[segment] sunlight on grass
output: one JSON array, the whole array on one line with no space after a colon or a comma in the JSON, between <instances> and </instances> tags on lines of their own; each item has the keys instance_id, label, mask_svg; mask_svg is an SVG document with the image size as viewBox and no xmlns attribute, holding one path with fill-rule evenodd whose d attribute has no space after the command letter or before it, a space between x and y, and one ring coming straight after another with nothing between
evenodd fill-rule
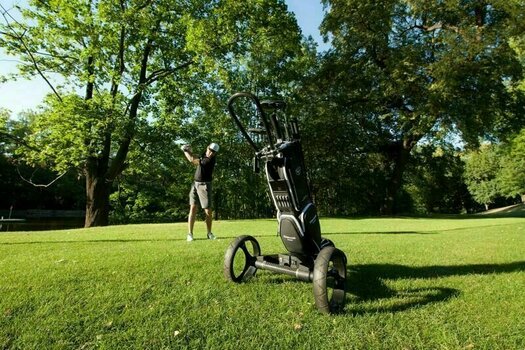
<instances>
[{"instance_id":1,"label":"sunlight on grass","mask_svg":"<svg viewBox=\"0 0 525 350\"><path fill-rule=\"evenodd\" d=\"M276 220L217 221L214 226L218 241L206 241L203 222L197 224L194 243L185 242L186 227L184 223L157 225L133 225L61 231L8 233L0 233L0 347L4 349L183 348L232 349L246 348L423 349L524 349L525 319L525 218L427 219L396 218L326 219L321 221L323 233L345 252L348 258L347 298L344 313L333 316L323 316L315 308L311 284L299 281L287 276L261 271L246 284L232 284L224 279L222 270L225 251L231 240L240 235L250 234L258 238L263 254L284 252L284 248L276 234Z\"/></svg>"}]
</instances>

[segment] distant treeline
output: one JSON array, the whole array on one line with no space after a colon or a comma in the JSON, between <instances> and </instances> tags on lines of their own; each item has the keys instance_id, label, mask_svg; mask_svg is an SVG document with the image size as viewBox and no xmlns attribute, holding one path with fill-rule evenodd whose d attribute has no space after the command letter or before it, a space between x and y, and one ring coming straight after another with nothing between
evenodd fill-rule
<instances>
[{"instance_id":1,"label":"distant treeline","mask_svg":"<svg viewBox=\"0 0 525 350\"><path fill-rule=\"evenodd\" d=\"M195 151L202 152L211 141L220 144L214 187L215 215L219 218L249 218L274 216L263 177L251 171L252 154L226 112L227 98L237 91L249 91L261 98L282 98L288 103L287 116L298 119L312 191L320 213L333 216L450 213L468 213L521 200L525 192L525 78L525 3L521 0L497 1L414 1L322 0L327 9L320 29L331 45L329 50L319 53L312 39L303 37L296 19L282 0L252 1L189 1L159 0L147 2L96 0L70 0L57 7L40 0L7 9L0 25L0 45L21 62L18 77L62 77L60 87L46 79L52 89L38 110L13 115L0 107L0 209L86 209L85 227L121 223L183 220L187 214L188 193L194 169L183 157L178 145L189 142ZM258 128L252 105L239 105L244 123ZM50 186L33 188L30 183Z\"/></svg>"}]
</instances>

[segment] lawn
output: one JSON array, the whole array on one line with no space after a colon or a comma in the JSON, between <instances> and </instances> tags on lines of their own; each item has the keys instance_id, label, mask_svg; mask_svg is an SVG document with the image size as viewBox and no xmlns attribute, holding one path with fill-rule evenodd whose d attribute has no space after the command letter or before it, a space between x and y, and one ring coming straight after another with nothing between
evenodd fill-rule
<instances>
[{"instance_id":1,"label":"lawn","mask_svg":"<svg viewBox=\"0 0 525 350\"><path fill-rule=\"evenodd\" d=\"M231 240L239 235L250 234L258 238L263 254L283 252L284 248L276 235L276 222L272 220L235 221L216 221L213 229L219 240L205 241L204 224L198 223L194 242L187 243L185 223L115 226L102 228L39 232L0 233L0 349L394 349L525 349L525 218L403 218L321 219L322 233L345 252L349 260L346 304L343 314L328 316L320 314L315 308L311 284L262 270L248 283L237 285L227 282L223 276L224 253Z\"/></svg>"}]
</instances>

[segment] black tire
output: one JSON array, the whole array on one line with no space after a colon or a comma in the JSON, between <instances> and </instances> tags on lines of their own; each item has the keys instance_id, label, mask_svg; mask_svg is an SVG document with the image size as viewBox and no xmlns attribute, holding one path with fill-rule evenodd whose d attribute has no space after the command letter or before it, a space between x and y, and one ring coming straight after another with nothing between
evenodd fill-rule
<instances>
[{"instance_id":1,"label":"black tire","mask_svg":"<svg viewBox=\"0 0 525 350\"><path fill-rule=\"evenodd\" d=\"M319 311L326 314L339 312L343 310L345 299L346 261L346 257L344 253L332 246L322 248L314 263L313 280L313 292L316 305Z\"/></svg>"},{"instance_id":2,"label":"black tire","mask_svg":"<svg viewBox=\"0 0 525 350\"><path fill-rule=\"evenodd\" d=\"M254 276L257 270L255 266L255 262L260 253L260 248L259 244L255 238L251 236L244 235L236 238L229 246L225 253L224 266L224 275L227 280L238 283L245 281Z\"/></svg>"}]
</instances>

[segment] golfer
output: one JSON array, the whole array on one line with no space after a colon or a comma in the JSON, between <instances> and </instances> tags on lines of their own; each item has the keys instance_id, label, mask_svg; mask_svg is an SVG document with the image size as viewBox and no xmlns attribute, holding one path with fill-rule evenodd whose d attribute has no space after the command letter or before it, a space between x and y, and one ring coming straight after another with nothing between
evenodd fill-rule
<instances>
[{"instance_id":1,"label":"golfer","mask_svg":"<svg viewBox=\"0 0 525 350\"><path fill-rule=\"evenodd\" d=\"M189 195L189 200L190 208L188 220L188 230L187 241L193 241L193 231L197 209L197 198L206 215L205 219L207 230L207 239L217 239L212 232L212 210L211 206L212 194L212 174L215 166L216 160L215 156L219 149L219 145L215 143L211 143L207 148L204 154L199 158L193 155L191 147L187 145L182 146L181 148L189 162L197 166L194 177L194 181L191 187Z\"/></svg>"}]
</instances>

